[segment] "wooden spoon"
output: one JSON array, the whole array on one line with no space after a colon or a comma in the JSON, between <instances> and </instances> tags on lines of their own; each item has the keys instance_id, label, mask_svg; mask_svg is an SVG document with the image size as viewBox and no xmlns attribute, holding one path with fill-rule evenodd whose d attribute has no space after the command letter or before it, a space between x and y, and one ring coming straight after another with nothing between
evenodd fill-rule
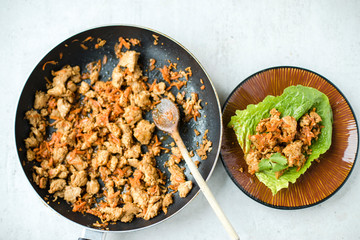
<instances>
[{"instance_id":1,"label":"wooden spoon","mask_svg":"<svg viewBox=\"0 0 360 240\"><path fill-rule=\"evenodd\" d=\"M183 142L178 130L179 111L176 105L171 101L167 99L162 99L161 101L152 112L153 119L157 127L161 130L166 132L170 134L175 141L186 163L200 188L211 206L219 219L229 234L232 239L236 240L240 239L229 221L218 204L216 200L211 191L192 160Z\"/></svg>"}]
</instances>

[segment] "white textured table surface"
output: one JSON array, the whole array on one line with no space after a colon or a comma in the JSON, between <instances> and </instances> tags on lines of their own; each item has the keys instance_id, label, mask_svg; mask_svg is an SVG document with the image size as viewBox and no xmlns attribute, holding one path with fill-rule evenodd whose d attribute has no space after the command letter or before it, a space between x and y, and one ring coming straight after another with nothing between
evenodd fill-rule
<instances>
[{"instance_id":1,"label":"white textured table surface","mask_svg":"<svg viewBox=\"0 0 360 240\"><path fill-rule=\"evenodd\" d=\"M0 141L1 162L0 169L0 239L77 239L83 228L65 219L44 206L28 183L20 167L14 142L14 122L16 106L21 90L32 70L45 54L62 41L79 32L98 26L118 24L134 24L146 26L160 31L178 40L198 58L212 78L222 103L237 84L253 73L265 68L281 65L288 65L304 67L319 73L331 80L346 95L358 117L360 112L360 1L287 1L214 1L104 1L24 1L2 0L0 8L1 51L0 66L1 96ZM359 239L360 234L359 220L360 216L360 176L358 162L347 182L332 198L318 205L305 209L292 211L278 210L263 206L249 198L236 187L227 175L222 165L220 161L208 183L242 239ZM119 234L108 234L106 239L228 239L226 234L201 193L190 205L170 219L158 225L141 231Z\"/></svg>"}]
</instances>

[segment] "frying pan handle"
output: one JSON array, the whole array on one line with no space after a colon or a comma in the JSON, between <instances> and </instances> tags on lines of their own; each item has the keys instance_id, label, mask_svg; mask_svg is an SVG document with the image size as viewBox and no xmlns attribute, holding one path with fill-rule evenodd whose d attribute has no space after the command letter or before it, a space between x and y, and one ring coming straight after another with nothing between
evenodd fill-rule
<instances>
[{"instance_id":1,"label":"frying pan handle","mask_svg":"<svg viewBox=\"0 0 360 240\"><path fill-rule=\"evenodd\" d=\"M105 233L101 231L95 231L85 228L84 228L82 232L82 234L80 238L77 239L80 240L105 240L106 233Z\"/></svg>"}]
</instances>

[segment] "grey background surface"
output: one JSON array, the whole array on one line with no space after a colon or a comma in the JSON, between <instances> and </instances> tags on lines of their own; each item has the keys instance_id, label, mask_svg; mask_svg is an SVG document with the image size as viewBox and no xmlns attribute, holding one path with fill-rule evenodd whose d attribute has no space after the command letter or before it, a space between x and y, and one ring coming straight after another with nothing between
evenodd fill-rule
<instances>
[{"instance_id":1,"label":"grey background surface","mask_svg":"<svg viewBox=\"0 0 360 240\"><path fill-rule=\"evenodd\" d=\"M2 0L0 10L1 53L0 64L1 99L0 140L1 162L0 167L0 239L77 239L83 228L69 221L44 206L28 183L20 167L14 142L14 121L17 102L23 86L32 70L45 54L62 41L77 33L94 27L117 24L133 24L146 26L162 32L176 39L192 52L204 66L212 79L222 103L235 86L244 79L255 72L272 66L287 65L303 67L317 72L331 80L348 98L356 114L360 113L359 95L360 85L360 1L306 1L302 0L296 1L189 1L109 1L18 1ZM232 183L219 160L209 184L220 204L242 239L359 239L360 199L360 176L358 162L346 184L329 200L310 208L293 211L276 210L264 206L247 197ZM227 239L227 235L203 196L199 194L197 198L181 212L165 222L142 231L107 235L108 240L123 239L131 240L140 239Z\"/></svg>"}]
</instances>

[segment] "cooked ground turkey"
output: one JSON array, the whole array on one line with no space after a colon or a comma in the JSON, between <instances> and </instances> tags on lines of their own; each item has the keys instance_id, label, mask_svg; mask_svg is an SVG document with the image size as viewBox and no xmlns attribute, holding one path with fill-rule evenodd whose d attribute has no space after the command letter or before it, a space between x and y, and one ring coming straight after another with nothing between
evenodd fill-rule
<instances>
[{"instance_id":1,"label":"cooked ground turkey","mask_svg":"<svg viewBox=\"0 0 360 240\"><path fill-rule=\"evenodd\" d=\"M45 189L56 198L63 198L72 205L73 211L92 214L99 217L103 223L114 221L130 222L136 217L148 220L156 216L162 210L166 215L168 206L173 203L173 195L178 191L180 197L186 197L192 188L192 181L187 181L182 169L178 165L183 158L177 148L173 148L169 159L166 164L170 173L170 186L166 187L165 175L158 169L155 157L160 155L162 150L169 150L162 147L157 135L154 134L155 124L142 118L149 111L165 96L174 101L179 100L184 107L187 120L199 118L200 101L196 93L192 93L191 98L186 99L184 93L175 97L169 90L174 86L181 90L191 73L191 69L179 73L175 71L177 65L171 64L160 69L165 81L154 80L151 85L138 64L139 53L131 50L121 51L122 47L129 49L130 43L134 45L133 41L120 38L115 47L116 54L119 59L117 66L113 69L111 81L100 81L101 61L95 61L88 64L85 71L82 75L78 66L67 66L53 73L53 82L49 84L47 92L38 91L35 95L34 108L25 114L31 126L30 136L25 140L28 160L38 162L34 168L33 179L39 187ZM204 143L205 156L212 144ZM49 125L56 131L50 134L45 131ZM147 151L141 150L143 145L147 147ZM187 79L181 81L181 76Z\"/></svg>"},{"instance_id":2,"label":"cooked ground turkey","mask_svg":"<svg viewBox=\"0 0 360 240\"><path fill-rule=\"evenodd\" d=\"M260 121L256 127L256 134L248 137L251 141L251 149L245 158L248 168L249 173L253 174L259 171L259 162L263 159L268 159L273 154L278 152L287 158L289 167L298 167L299 170L306 161L308 155L311 154L311 149L308 147L312 144L312 140L317 140L322 127L319 123L322 121L321 117L316 113L314 108L311 112L304 115L297 122L294 117L288 116L280 117L281 113L275 109L270 110L270 117ZM285 170L276 173L277 178L281 176Z\"/></svg>"}]
</instances>

